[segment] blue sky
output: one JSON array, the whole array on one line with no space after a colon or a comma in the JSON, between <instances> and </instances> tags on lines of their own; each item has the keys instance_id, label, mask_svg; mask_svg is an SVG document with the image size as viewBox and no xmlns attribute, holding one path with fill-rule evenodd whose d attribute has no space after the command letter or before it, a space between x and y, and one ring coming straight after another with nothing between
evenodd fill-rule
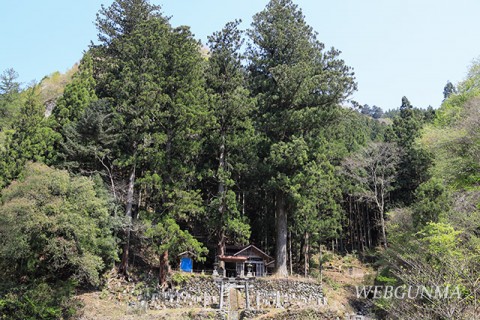
<instances>
[{"instance_id":1,"label":"blue sky","mask_svg":"<svg viewBox=\"0 0 480 320\"><path fill-rule=\"evenodd\" d=\"M413 105L420 107L437 106L441 103L443 88L448 80L457 83L463 79L472 60L480 55L480 29L477 22L480 9L480 0L373 0L294 0L302 9L308 22L319 34L319 40L342 51L341 58L354 68L360 89L352 97L359 102L390 109L400 106L402 96L407 96ZM95 15L102 3L109 5L112 0L84 0L80 1L66 0L22 0L14 1L0 0L0 71L13 67L20 75L20 80L25 83L35 79L40 80L44 76L54 71L65 71L78 61L91 40L96 40ZM173 25L185 24L190 26L197 37L205 43L207 35L222 28L225 23L236 18L241 18L246 29L249 25L253 14L263 9L269 0L152 0L157 4L162 4L164 14L172 17L171 21Z\"/></svg>"}]
</instances>

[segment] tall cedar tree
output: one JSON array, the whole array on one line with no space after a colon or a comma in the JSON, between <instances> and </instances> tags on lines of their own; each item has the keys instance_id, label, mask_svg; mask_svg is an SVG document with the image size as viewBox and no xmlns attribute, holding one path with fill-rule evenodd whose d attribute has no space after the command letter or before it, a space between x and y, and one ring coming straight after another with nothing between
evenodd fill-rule
<instances>
[{"instance_id":1,"label":"tall cedar tree","mask_svg":"<svg viewBox=\"0 0 480 320\"><path fill-rule=\"evenodd\" d=\"M205 61L201 55L199 43L195 39L189 29L181 26L170 30L164 54L161 58L166 63L163 70L158 70L159 65L152 65L152 71L156 71L163 75L163 81L151 89L158 99L153 109L149 110L151 129L145 139L149 144L144 146L141 156L146 169L140 181L144 194L142 208L154 208L153 224L157 224L166 219L172 219L183 226L191 229L194 216L204 211L200 190L194 187L198 181L197 167L200 153L203 145L203 134L207 122L208 114L204 80L204 73ZM165 276L169 269L168 262L168 249L161 254L162 271L160 282L165 283ZM203 252L196 243L192 242L189 250L198 254L198 258ZM146 42L146 47L159 47L153 43ZM152 35L156 35L159 31L153 31Z\"/></svg>"},{"instance_id":2,"label":"tall cedar tree","mask_svg":"<svg viewBox=\"0 0 480 320\"><path fill-rule=\"evenodd\" d=\"M190 214L201 211L198 191L191 188L195 178L194 164L201 145L200 136L205 111L203 77L203 60L199 51L199 45L187 27L171 28L167 19L161 16L159 7L151 5L145 0L118 0L108 8L103 7L97 18L100 44L91 46L98 97L110 101L112 105L112 125L120 137L112 155L116 170L125 182L127 191L123 197L125 205L125 215L127 219L120 272L127 274L129 255L129 240L134 207L141 204L135 199L142 198L143 207L153 209L157 215L152 218L155 224L169 214L175 219L187 220ZM168 252L164 252L161 259L165 264L160 270L168 270ZM140 190L145 192L140 197Z\"/></svg>"},{"instance_id":3,"label":"tall cedar tree","mask_svg":"<svg viewBox=\"0 0 480 320\"><path fill-rule=\"evenodd\" d=\"M326 239L338 237L341 226L341 211L338 202L340 195L339 181L335 174L335 169L329 162L326 157L319 154L318 158L305 164L303 170L299 171L291 180L291 188L290 192L293 201L292 216L292 222L289 229L295 234L299 234L303 237L301 240L301 250L303 253L304 275L308 277L312 244L316 243L320 243Z\"/></svg>"},{"instance_id":4,"label":"tall cedar tree","mask_svg":"<svg viewBox=\"0 0 480 320\"><path fill-rule=\"evenodd\" d=\"M217 162L212 164L217 184L216 196L210 199L211 214L209 219L217 239L217 256L224 256L226 241L242 244L250 237L250 228L245 216L240 213L238 199L234 189L237 180L245 162L242 158L248 148L254 144L254 133L251 115L254 105L254 100L249 97L249 93L245 86L245 73L242 63L243 56L239 52L243 43L242 33L238 28L240 21L227 23L222 31L214 33L209 39L210 56L206 73L207 85L210 94L211 108L214 123L207 140L211 148L212 154L216 155ZM220 260L220 267L224 268L224 264ZM236 173L234 178L232 173Z\"/></svg>"},{"instance_id":5,"label":"tall cedar tree","mask_svg":"<svg viewBox=\"0 0 480 320\"><path fill-rule=\"evenodd\" d=\"M403 96L399 115L394 119L392 127L393 135L389 140L398 144L402 149L404 155L399 163L398 174L398 178L395 186L395 190L392 194L393 201L399 202L408 205L412 204L414 197L414 192L419 185L428 180L429 176L428 169L431 166L432 160L429 154L425 151L415 146L415 139L420 136L422 126L424 125L424 117L420 110L413 107L407 98Z\"/></svg>"},{"instance_id":6,"label":"tall cedar tree","mask_svg":"<svg viewBox=\"0 0 480 320\"><path fill-rule=\"evenodd\" d=\"M454 85L449 81L447 81L447 83L444 88L443 93L444 97L444 101L450 97L450 95L458 93Z\"/></svg>"},{"instance_id":7,"label":"tall cedar tree","mask_svg":"<svg viewBox=\"0 0 480 320\"><path fill-rule=\"evenodd\" d=\"M157 18L160 24L165 25L158 36L160 41L164 43L162 35L168 30L165 19L160 18L159 7L151 5L143 0L117 0L108 8L103 6L97 15L96 25L99 32L98 37L100 44L90 46L94 62L94 72L97 83L97 95L101 98L111 99L113 103L114 124L123 134L117 146L116 162L127 182L127 193L125 199L125 215L127 219L120 272L127 274L129 254L130 227L134 202L134 191L138 158L137 153L146 130L148 130L148 118L140 116L146 115L153 102L149 100L148 89L151 89L152 81L151 77L147 77L145 67L154 63L147 56L142 58L141 53L146 47L139 45L135 46L135 38L133 34L139 25L152 18ZM152 46L144 53L149 54L157 46Z\"/></svg>"},{"instance_id":8,"label":"tall cedar tree","mask_svg":"<svg viewBox=\"0 0 480 320\"><path fill-rule=\"evenodd\" d=\"M323 125L318 116L323 111L333 108L350 94L356 87L351 69L345 65L343 61L337 58L340 52L334 49L324 52L324 45L317 40L312 28L308 26L300 9L290 0L271 0L264 11L254 15L252 27L248 32L251 42L248 49L249 65L252 93L259 97L259 128L267 136L268 142L262 157L268 158L271 149L275 149L278 144L289 145L292 151L301 146L303 138L311 129ZM290 205L287 195L288 185L287 181L298 169L294 159L288 159L281 164L270 163L271 185L275 193L277 234L276 239L276 272L280 275L287 275L287 211Z\"/></svg>"}]
</instances>

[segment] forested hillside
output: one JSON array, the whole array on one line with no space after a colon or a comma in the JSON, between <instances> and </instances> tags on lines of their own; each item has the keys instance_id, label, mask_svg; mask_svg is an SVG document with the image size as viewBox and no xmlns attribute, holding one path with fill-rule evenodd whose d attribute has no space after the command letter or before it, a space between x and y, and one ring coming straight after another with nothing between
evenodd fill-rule
<instances>
[{"instance_id":1,"label":"forested hillside","mask_svg":"<svg viewBox=\"0 0 480 320\"><path fill-rule=\"evenodd\" d=\"M327 49L304 19L302 12L291 0L271 0L265 9L255 15L249 30L240 30L240 21L232 21L210 36L207 44L201 45L187 26L173 26L161 9L145 0L115 0L112 5L100 8L96 21L98 34L78 65L65 74L54 73L37 84L21 85L13 68L5 71L0 77L0 319L65 319L75 316L77 302L71 298L78 289L102 289L105 273L115 267L122 276L129 280L132 261L158 273L159 286L164 286L180 252L190 251L201 269L212 270L228 246L253 244L275 258L275 275L285 277L294 274L318 277L319 253L326 251L355 255L376 265L378 284L441 286L461 286L461 299L452 298L448 302L425 299L383 299L375 302L378 317L403 319L471 319L480 312L480 62L473 63L464 82L445 86L443 103L438 110L413 107L406 97L398 97L399 108L384 114L381 109L349 101L357 86L354 73L336 48Z\"/></svg>"}]
</instances>

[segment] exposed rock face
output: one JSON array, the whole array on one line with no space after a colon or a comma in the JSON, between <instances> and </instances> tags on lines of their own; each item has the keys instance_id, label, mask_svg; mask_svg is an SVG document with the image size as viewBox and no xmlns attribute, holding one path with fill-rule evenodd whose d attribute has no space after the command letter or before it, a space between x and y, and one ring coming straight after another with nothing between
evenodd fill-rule
<instances>
[{"instance_id":1,"label":"exposed rock face","mask_svg":"<svg viewBox=\"0 0 480 320\"><path fill-rule=\"evenodd\" d=\"M46 101L44 105L45 105L45 117L49 117L52 113L56 105L56 99L54 99L52 100Z\"/></svg>"}]
</instances>

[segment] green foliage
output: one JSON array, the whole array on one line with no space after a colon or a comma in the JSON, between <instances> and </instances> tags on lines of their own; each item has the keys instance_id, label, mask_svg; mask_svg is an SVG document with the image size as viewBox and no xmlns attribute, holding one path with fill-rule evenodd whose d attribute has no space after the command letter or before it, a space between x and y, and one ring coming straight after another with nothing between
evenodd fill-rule
<instances>
[{"instance_id":1,"label":"green foliage","mask_svg":"<svg viewBox=\"0 0 480 320\"><path fill-rule=\"evenodd\" d=\"M237 244L246 244L250 237L250 227L247 216L242 216L238 208L237 198L235 192L231 190L227 190L217 197L212 199L209 204L209 219L208 223L214 227L216 233L220 234L223 232L228 241ZM224 208L223 216L218 214L219 208Z\"/></svg>"},{"instance_id":2,"label":"green foliage","mask_svg":"<svg viewBox=\"0 0 480 320\"><path fill-rule=\"evenodd\" d=\"M342 284L329 277L325 276L323 277L323 281L335 291L339 290L342 286Z\"/></svg>"},{"instance_id":3,"label":"green foliage","mask_svg":"<svg viewBox=\"0 0 480 320\"><path fill-rule=\"evenodd\" d=\"M3 261L9 264L2 267L8 275L29 278L39 274L49 280L58 279L75 279L82 283L98 285L100 281L99 275L105 267L111 265L115 257L115 243L111 233L111 221L108 209L108 199L99 197L92 179L70 177L67 172L54 170L40 164L28 164L21 181L17 181L2 192L2 223L1 232L3 240L0 252Z\"/></svg>"},{"instance_id":4,"label":"green foliage","mask_svg":"<svg viewBox=\"0 0 480 320\"><path fill-rule=\"evenodd\" d=\"M248 48L248 56L250 60L251 84L253 92L259 95L260 110L263 116L261 120L268 136L274 141L287 139L293 134L298 134L306 130L317 128L323 111L333 108L356 88L350 68L346 66L343 61L338 59L339 52L333 49L324 53L324 45L317 40L315 34L305 21L301 10L289 0L274 0L269 2L265 10L255 15L252 29L247 32L253 44ZM294 116L299 120L294 122Z\"/></svg>"},{"instance_id":5,"label":"green foliage","mask_svg":"<svg viewBox=\"0 0 480 320\"><path fill-rule=\"evenodd\" d=\"M468 101L480 95L480 61L475 60L469 68L466 79L458 84L456 92L450 93L448 97L443 101L442 105L437 112L437 114L434 125L438 128L447 127L451 126L454 123L462 119L462 110Z\"/></svg>"},{"instance_id":6,"label":"green foliage","mask_svg":"<svg viewBox=\"0 0 480 320\"><path fill-rule=\"evenodd\" d=\"M134 215L132 210L146 212L153 221L161 221L167 217L187 223L200 212L205 210L195 183L199 176L195 170L202 143L202 135L207 119L207 103L203 74L205 63L199 50L199 43L187 27L173 28L161 14L158 6L151 5L145 0L118 0L108 7L102 7L96 19L99 41L96 45L92 44L81 69L64 100L65 107L57 112L60 119L69 118L72 122L64 127L66 141L62 144L67 156L65 166L70 166L81 172L99 172L110 186L115 199L122 202L127 220L131 220ZM124 252L121 269L127 272L128 250L131 222L127 221L125 227ZM136 197L140 189L143 203L137 205Z\"/></svg>"},{"instance_id":7,"label":"green foliage","mask_svg":"<svg viewBox=\"0 0 480 320\"><path fill-rule=\"evenodd\" d=\"M458 91L451 84L445 88L445 99L440 109L435 112L435 118L420 131L420 135L411 135L412 139L406 139L403 143L406 152L405 171L415 174L418 178L405 175L404 181L417 182L418 186L414 192L410 207L392 210L390 228L392 245L391 252L386 255L393 273L403 284L410 285L445 286L460 286L462 299L453 298L441 304L436 304L430 301L410 300L393 300L385 307L392 316L406 315L410 318L471 318L473 314L478 313L472 305L478 285L478 232L469 226L477 224L475 208L479 203L469 193L475 194L478 186L479 141L478 137L479 117L478 99L479 93L478 62L472 67L466 80L458 85ZM433 161L427 173L420 181L421 172L426 173L428 161ZM401 126L406 122L398 120L397 124ZM429 175L434 176L428 180ZM408 189L402 188L400 192Z\"/></svg>"},{"instance_id":8,"label":"green foliage","mask_svg":"<svg viewBox=\"0 0 480 320\"><path fill-rule=\"evenodd\" d=\"M146 227L145 236L150 243L150 247L159 255L165 252L170 252L168 253L175 257L182 252L189 251L195 254L195 259L198 261L205 261L204 255L209 251L204 246L189 233L186 231L181 229L174 219L167 217L156 223L146 221Z\"/></svg>"},{"instance_id":9,"label":"green foliage","mask_svg":"<svg viewBox=\"0 0 480 320\"><path fill-rule=\"evenodd\" d=\"M97 100L89 105L82 113L76 121L70 122L64 125L63 129L64 140L61 144L60 149L64 161L61 165L73 171L88 172L93 172L97 171L102 172L107 168L113 167L114 154L118 141L120 137L120 133L116 133L111 123L112 115L112 108L110 103L106 100Z\"/></svg>"},{"instance_id":10,"label":"green foliage","mask_svg":"<svg viewBox=\"0 0 480 320\"><path fill-rule=\"evenodd\" d=\"M116 0L108 8L103 5L102 4L101 9L97 15L96 26L100 32L98 36L100 41L107 44L121 36L130 34L138 24L152 17L160 17L160 6L151 5L147 0Z\"/></svg>"},{"instance_id":11,"label":"green foliage","mask_svg":"<svg viewBox=\"0 0 480 320\"><path fill-rule=\"evenodd\" d=\"M86 53L82 59L78 68L78 71L74 74L71 82L65 88L62 96L58 100L52 114L58 125L58 126L62 127L72 121L76 121L91 102L95 101L97 98L95 92L95 81L93 77L93 63L92 58L89 53Z\"/></svg>"},{"instance_id":12,"label":"green foliage","mask_svg":"<svg viewBox=\"0 0 480 320\"><path fill-rule=\"evenodd\" d=\"M478 129L480 121L480 112L478 107L480 103L480 99L476 97L471 98L455 108L456 118L451 120L446 124L440 120L448 112L453 112L453 108L450 103L452 99L462 94L462 92L457 95L453 95L444 102L435 123L429 126L425 129L420 143L435 156L435 167L431 170L434 176L445 181L459 189L464 188L469 188L478 184L480 180L479 167L480 155L480 135Z\"/></svg>"},{"instance_id":13,"label":"green foliage","mask_svg":"<svg viewBox=\"0 0 480 320\"><path fill-rule=\"evenodd\" d=\"M340 165L343 159L351 153L356 151L370 142L375 141L379 142L384 141L385 132L389 127L388 122L383 120L379 121L360 114L350 109L340 109L338 112L338 117L331 126L326 126L321 133L324 139L316 138L316 143L332 164L336 166Z\"/></svg>"},{"instance_id":14,"label":"green foliage","mask_svg":"<svg viewBox=\"0 0 480 320\"><path fill-rule=\"evenodd\" d=\"M393 299L385 307L391 315L407 315L412 318L422 318L428 315L429 319L435 316L442 317L449 314L451 318L468 319L477 313L472 302L476 299L476 293L478 289L479 246L474 244L478 239L461 230L454 228L451 224L444 222L435 223L430 221L425 227L413 236L395 243L392 242L392 246L385 254L392 274L399 279L399 284L407 286L424 286L432 288L450 286L450 294L458 286L461 297L452 296L446 298L439 304L430 299Z\"/></svg>"},{"instance_id":15,"label":"green foliage","mask_svg":"<svg viewBox=\"0 0 480 320\"><path fill-rule=\"evenodd\" d=\"M315 242L339 236L341 225L341 209L339 205L340 195L339 181L335 174L334 167L324 158L320 158L315 161L307 163L300 172L293 176L290 185L290 194L294 202L292 229L302 234L306 232L314 235L313 240Z\"/></svg>"},{"instance_id":16,"label":"green foliage","mask_svg":"<svg viewBox=\"0 0 480 320\"><path fill-rule=\"evenodd\" d=\"M308 160L309 149L304 137L297 137L293 136L291 141L287 142L281 141L272 145L270 151L269 163L277 172L276 177L273 177L271 184L275 187L288 191L290 176L303 167Z\"/></svg>"},{"instance_id":17,"label":"green foliage","mask_svg":"<svg viewBox=\"0 0 480 320\"><path fill-rule=\"evenodd\" d=\"M457 93L457 91L454 85L449 81L448 81L444 88L443 94L444 96L444 100L448 98L453 94Z\"/></svg>"},{"instance_id":18,"label":"green foliage","mask_svg":"<svg viewBox=\"0 0 480 320\"><path fill-rule=\"evenodd\" d=\"M391 109L385 112L384 115L385 118L388 118L392 120L399 116L400 112L400 109L398 108L393 108L395 109Z\"/></svg>"},{"instance_id":19,"label":"green foliage","mask_svg":"<svg viewBox=\"0 0 480 320\"><path fill-rule=\"evenodd\" d=\"M194 275L193 273L178 272L174 272L171 277L171 281L176 285L183 285L187 283Z\"/></svg>"},{"instance_id":20,"label":"green foliage","mask_svg":"<svg viewBox=\"0 0 480 320\"><path fill-rule=\"evenodd\" d=\"M438 222L445 217L449 210L451 205L448 193L444 185L440 180L433 178L420 185L415 192L415 202L413 205L413 224L419 229L426 225L429 222Z\"/></svg>"},{"instance_id":21,"label":"green foliage","mask_svg":"<svg viewBox=\"0 0 480 320\"><path fill-rule=\"evenodd\" d=\"M0 186L4 186L14 179L18 177L27 161L31 160L48 163L54 162L57 154L54 148L55 142L59 140L59 134L53 131L48 125L47 120L44 116L44 106L40 103L36 85L25 92L26 99L20 107L19 114L12 125L12 130L7 132L4 144L0 151L1 156L0 165Z\"/></svg>"},{"instance_id":22,"label":"green foliage","mask_svg":"<svg viewBox=\"0 0 480 320\"><path fill-rule=\"evenodd\" d=\"M375 106L375 105L371 107L367 104L366 104L360 107L362 112L361 113L365 115L367 115L373 118L374 119L379 119L383 117L383 110L377 106Z\"/></svg>"},{"instance_id":23,"label":"green foliage","mask_svg":"<svg viewBox=\"0 0 480 320\"><path fill-rule=\"evenodd\" d=\"M283 275L287 274L286 261L287 213L292 206L292 198L288 195L294 176L300 173L304 165L315 161L323 150L317 140L324 141L330 138L324 136L325 128L332 124L341 114L338 105L356 89L353 73L338 56L340 52L334 49L324 51L324 45L316 39L316 34L306 22L302 12L291 0L271 0L265 9L254 16L252 26L247 32L251 42L247 50L249 82L252 93L258 98L258 110L257 125L260 132L265 135L265 142L260 150L260 157L266 159L265 168L265 180L269 182L266 187L275 195L277 228L276 246L277 251L276 262L278 270Z\"/></svg>"},{"instance_id":24,"label":"green foliage","mask_svg":"<svg viewBox=\"0 0 480 320\"><path fill-rule=\"evenodd\" d=\"M76 315L77 311L81 306L79 301L69 299L74 293L75 283L70 281L59 281L53 284L48 284L41 281L36 281L28 285L23 284L14 288L10 288L9 292L0 298L0 319L23 320L35 320L40 319L44 320L63 319L69 319Z\"/></svg>"},{"instance_id":25,"label":"green foliage","mask_svg":"<svg viewBox=\"0 0 480 320\"><path fill-rule=\"evenodd\" d=\"M213 173L216 184L211 192L215 197L210 196L207 221L222 247L227 242L239 244L246 244L250 236L250 228L247 218L239 212L236 192L242 179L248 174L250 164L255 153L256 136L251 117L255 100L249 97L250 93L245 87L245 74L242 64L243 56L239 53L243 43L242 34L238 27L240 20L226 24L222 31L214 33L209 39L210 54L206 70L206 84L210 102L211 128L205 138L205 148L211 151L211 158L205 159L207 170Z\"/></svg>"},{"instance_id":26,"label":"green foliage","mask_svg":"<svg viewBox=\"0 0 480 320\"><path fill-rule=\"evenodd\" d=\"M391 272L390 268L386 267L381 270L377 275L375 279L375 282L380 284L378 285L389 286L393 286L397 284L399 280L395 278Z\"/></svg>"},{"instance_id":27,"label":"green foliage","mask_svg":"<svg viewBox=\"0 0 480 320\"><path fill-rule=\"evenodd\" d=\"M392 129L393 129L395 136L393 139L396 142L402 147L406 148L411 146L416 138L420 133L419 131L421 123L417 118L413 108L409 101L406 97L402 97L402 103L400 107L400 112L399 117L395 118Z\"/></svg>"},{"instance_id":28,"label":"green foliage","mask_svg":"<svg viewBox=\"0 0 480 320\"><path fill-rule=\"evenodd\" d=\"M0 132L10 128L11 124L17 113L20 106L21 101L20 88L20 83L17 82L18 74L14 69L6 69L0 76Z\"/></svg>"},{"instance_id":29,"label":"green foliage","mask_svg":"<svg viewBox=\"0 0 480 320\"><path fill-rule=\"evenodd\" d=\"M112 223L109 212L109 199L97 191L102 188L95 185L93 179L71 177L67 172L55 170L40 164L29 163L26 168L20 181L15 181L7 188L2 191L2 202L0 208L0 233L2 240L0 244L0 273L5 284L0 289L8 297L19 295L18 305L7 301L4 312L11 312L17 307L26 312L25 317L45 319L59 318L57 312L64 312L66 302L70 296L76 283L95 286L100 285L100 274L107 268L111 266L116 258L116 245L112 233Z\"/></svg>"},{"instance_id":30,"label":"green foliage","mask_svg":"<svg viewBox=\"0 0 480 320\"><path fill-rule=\"evenodd\" d=\"M0 95L4 96L5 95L9 96L7 95L18 94L20 91L20 85L21 84L16 81L18 78L18 73L13 69L12 68L4 70L0 76Z\"/></svg>"},{"instance_id":31,"label":"green foliage","mask_svg":"<svg viewBox=\"0 0 480 320\"><path fill-rule=\"evenodd\" d=\"M460 237L461 231L456 231L451 225L444 223L440 223L430 222L417 234L420 236L421 242L425 244L431 254L440 258L451 255L461 257L462 253L457 250L460 244Z\"/></svg>"},{"instance_id":32,"label":"green foliage","mask_svg":"<svg viewBox=\"0 0 480 320\"><path fill-rule=\"evenodd\" d=\"M265 9L254 16L246 52L242 54L244 35L236 20L209 37L207 57L188 27L173 27L158 7L145 0L117 0L97 14L98 42L90 47L68 85L71 73L54 73L37 85L22 91L11 68L0 76L0 187L4 187L0 209L0 294L0 312L10 317L29 319L67 318L74 308L69 299L76 285L99 286L101 272L116 259L110 198L125 209L123 260L126 269L131 236L134 249L160 259L161 275L168 273L167 255L173 257L184 251L192 251L198 261L206 260L207 248L193 234L200 235L221 251L228 244L256 243L269 252L277 246L276 262L286 274L287 233L291 239L292 261L304 262L308 272L309 259L322 243L334 239L359 250L377 245L382 236L392 271L381 273L376 281L387 284L441 281L460 284L471 302L472 287L467 275L478 266L477 192L480 179L480 107L480 63L474 63L466 80L456 87L448 83L444 91L445 99L440 110L414 108L405 96L399 109L382 114L380 107L364 105L360 113L340 106L356 88L354 74L333 48L327 51L292 0L271 0ZM77 177L47 167L39 163L53 164L94 178ZM53 102L60 95L52 116L46 120L44 102ZM184 274L173 275L173 282L184 283ZM380 301L383 308L393 307L392 301ZM386 226L393 250L387 249ZM104 190L101 181L108 184L110 191ZM469 190L469 197L463 197L462 190Z\"/></svg>"},{"instance_id":33,"label":"green foliage","mask_svg":"<svg viewBox=\"0 0 480 320\"><path fill-rule=\"evenodd\" d=\"M413 218L413 209L410 207L403 207L399 208L396 208L386 213L387 217L387 231L389 235L389 238L392 243L398 243L398 244L410 241L418 230L414 227Z\"/></svg>"},{"instance_id":34,"label":"green foliage","mask_svg":"<svg viewBox=\"0 0 480 320\"><path fill-rule=\"evenodd\" d=\"M200 136L205 115L205 109L202 74L203 68L203 60L198 49L198 43L186 26L173 29L159 13L158 7L150 5L145 1L117 1L107 9L103 8L97 18L101 44L91 48L94 66L99 75L96 79L97 85L97 97L108 100L111 105L109 124L111 128L109 132L117 135L118 141L108 148L112 150L107 159L112 170L124 172L126 177L135 167L139 183L149 190L147 201L157 201L163 204L171 194L182 192L190 193L185 184L195 177L193 162L200 149Z\"/></svg>"},{"instance_id":35,"label":"green foliage","mask_svg":"<svg viewBox=\"0 0 480 320\"><path fill-rule=\"evenodd\" d=\"M398 173L398 178L395 187L395 191L392 196L394 202L402 203L407 206L413 202L414 194L416 188L430 177L428 171L432 161L431 156L429 153L415 144L415 140L420 136L422 127L426 120L424 112L413 107L407 98L403 96L399 114L396 118L395 116L391 130L386 133L387 141L395 142L402 148L403 156L399 164Z\"/></svg>"}]
</instances>

